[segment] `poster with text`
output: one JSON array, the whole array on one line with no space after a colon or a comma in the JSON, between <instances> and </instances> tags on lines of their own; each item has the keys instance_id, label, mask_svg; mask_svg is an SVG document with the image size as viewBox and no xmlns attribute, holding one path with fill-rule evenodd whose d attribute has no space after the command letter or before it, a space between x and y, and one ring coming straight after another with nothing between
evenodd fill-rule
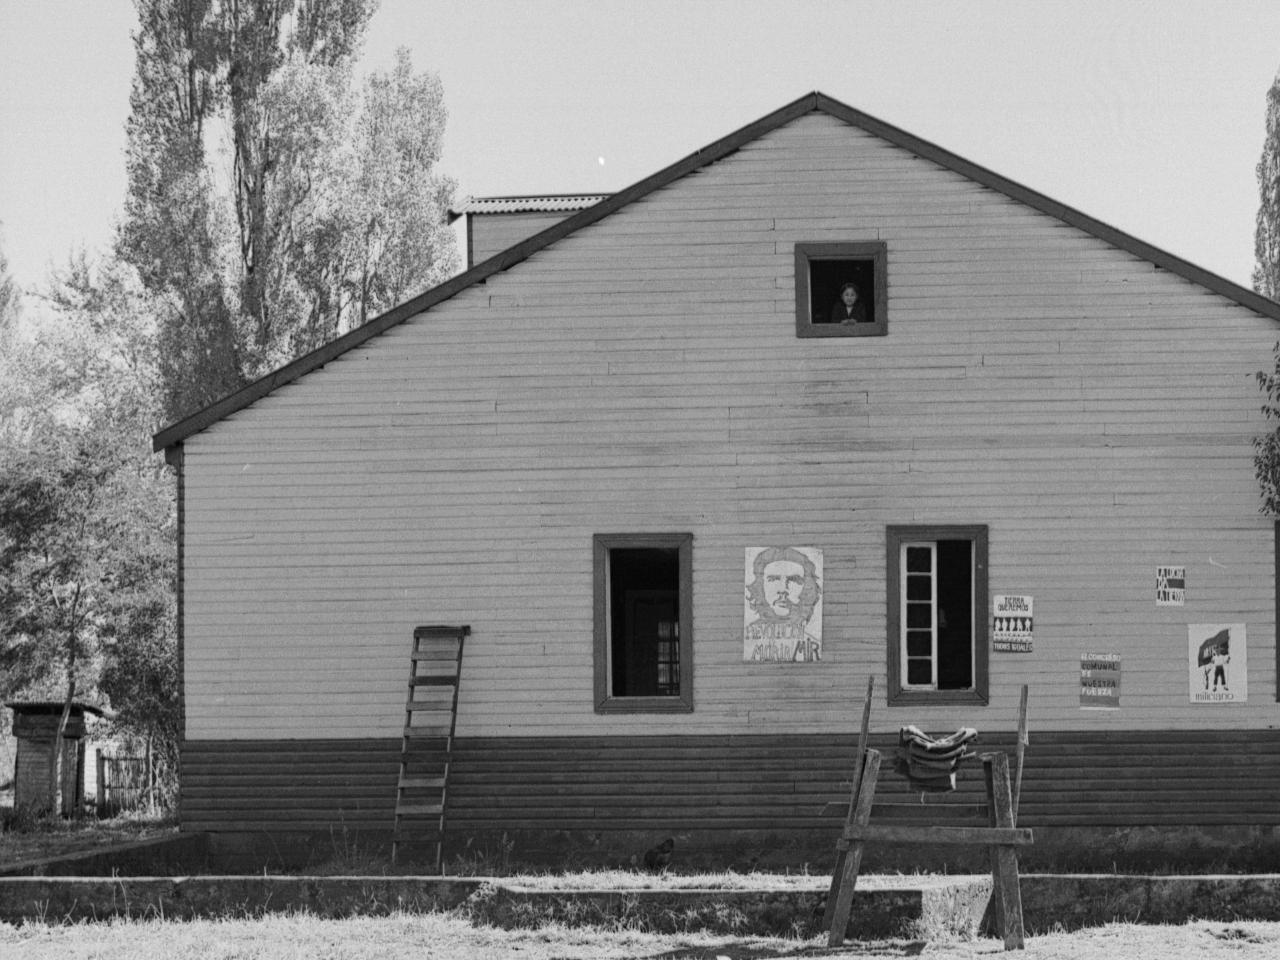
<instances>
[{"instance_id":1,"label":"poster with text","mask_svg":"<svg viewBox=\"0 0 1280 960\"><path fill-rule=\"evenodd\" d=\"M1033 597L1026 596L994 595L993 600L993 651L998 652L1027 653L1033 652Z\"/></svg>"},{"instance_id":2,"label":"poster with text","mask_svg":"<svg viewBox=\"0 0 1280 960\"><path fill-rule=\"evenodd\" d=\"M744 607L744 660L755 662L813 662L822 660L822 614L823 568L822 550L810 547L754 547L746 549Z\"/></svg>"},{"instance_id":3,"label":"poster with text","mask_svg":"<svg viewBox=\"0 0 1280 960\"><path fill-rule=\"evenodd\" d=\"M1119 709L1120 702L1121 657L1116 653L1083 653L1081 657L1080 672L1081 676L1080 709Z\"/></svg>"},{"instance_id":4,"label":"poster with text","mask_svg":"<svg viewBox=\"0 0 1280 960\"><path fill-rule=\"evenodd\" d=\"M1156 606L1184 606L1186 581L1185 567L1163 566L1158 566L1156 574Z\"/></svg>"},{"instance_id":5,"label":"poster with text","mask_svg":"<svg viewBox=\"0 0 1280 960\"><path fill-rule=\"evenodd\" d=\"M1188 656L1190 697L1191 703L1208 704L1242 703L1247 701L1247 647L1245 623L1232 624L1188 624Z\"/></svg>"}]
</instances>

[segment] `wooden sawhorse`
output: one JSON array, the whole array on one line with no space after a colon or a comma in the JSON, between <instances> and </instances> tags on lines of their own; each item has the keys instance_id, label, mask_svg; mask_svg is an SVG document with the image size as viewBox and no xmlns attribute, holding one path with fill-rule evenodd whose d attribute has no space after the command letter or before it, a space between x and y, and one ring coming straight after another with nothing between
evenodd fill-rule
<instances>
[{"instance_id":1,"label":"wooden sawhorse","mask_svg":"<svg viewBox=\"0 0 1280 960\"><path fill-rule=\"evenodd\" d=\"M1015 780L1011 786L1008 758L1003 752L981 753L986 789L986 823L972 821L973 814L985 812L970 805L908 804L917 815L923 808L943 822L902 824L870 823L881 761L880 751L865 747L872 686L870 682L859 745L860 763L855 769L852 803L834 805L836 812L845 814L845 825L837 845L837 858L823 920L830 947L840 946L844 941L864 845L869 842L902 843L924 843L934 845L987 845L993 877L994 917L1006 950L1025 948L1025 940L1016 847L1033 843L1032 830L1016 827L1017 801L1021 783L1023 749L1026 742L1026 687L1021 697ZM892 817L901 804L879 804L876 814ZM950 812L971 818L969 823L959 822Z\"/></svg>"}]
</instances>

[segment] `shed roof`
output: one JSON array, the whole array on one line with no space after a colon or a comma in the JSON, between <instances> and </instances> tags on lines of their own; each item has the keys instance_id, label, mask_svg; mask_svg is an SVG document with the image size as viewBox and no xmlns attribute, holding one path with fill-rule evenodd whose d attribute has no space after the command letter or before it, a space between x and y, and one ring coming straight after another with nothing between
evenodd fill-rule
<instances>
[{"instance_id":1,"label":"shed roof","mask_svg":"<svg viewBox=\"0 0 1280 960\"><path fill-rule=\"evenodd\" d=\"M446 281L153 435L154 450L167 449L399 324L495 274L512 267L547 246L682 177L723 158L752 141L810 112L823 112L1077 228L1269 318L1280 320L1280 304L1270 299L892 125L816 91L802 97L716 141L640 181L581 210Z\"/></svg>"},{"instance_id":2,"label":"shed roof","mask_svg":"<svg viewBox=\"0 0 1280 960\"><path fill-rule=\"evenodd\" d=\"M64 709L64 701L7 701L4 706L14 711L15 714L39 715L59 713ZM72 701L72 714L91 714L108 719L114 719L116 714L108 708L80 701Z\"/></svg>"},{"instance_id":3,"label":"shed roof","mask_svg":"<svg viewBox=\"0 0 1280 960\"><path fill-rule=\"evenodd\" d=\"M465 214L485 215L536 212L568 212L582 210L608 198L611 194L565 194L561 195L478 197L468 196L448 211L450 222Z\"/></svg>"}]
</instances>

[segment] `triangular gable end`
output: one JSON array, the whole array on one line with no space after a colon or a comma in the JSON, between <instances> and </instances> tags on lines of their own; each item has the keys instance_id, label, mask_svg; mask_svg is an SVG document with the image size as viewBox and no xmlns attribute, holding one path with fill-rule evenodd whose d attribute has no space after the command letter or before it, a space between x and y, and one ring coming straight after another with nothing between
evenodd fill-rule
<instances>
[{"instance_id":1,"label":"triangular gable end","mask_svg":"<svg viewBox=\"0 0 1280 960\"><path fill-rule=\"evenodd\" d=\"M371 339L493 275L513 267L535 253L660 188L725 157L750 142L809 113L820 111L1079 229L1137 257L1217 293L1265 317L1280 321L1280 304L942 148L815 91L718 140L633 185L507 249L446 282L418 296L153 435L153 450L166 450Z\"/></svg>"}]
</instances>

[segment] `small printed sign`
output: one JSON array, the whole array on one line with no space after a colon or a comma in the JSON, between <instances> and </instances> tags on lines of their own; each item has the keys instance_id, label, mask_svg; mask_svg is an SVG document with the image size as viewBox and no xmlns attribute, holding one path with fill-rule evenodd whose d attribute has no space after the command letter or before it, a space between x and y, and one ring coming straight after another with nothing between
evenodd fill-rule
<instances>
[{"instance_id":1,"label":"small printed sign","mask_svg":"<svg viewBox=\"0 0 1280 960\"><path fill-rule=\"evenodd\" d=\"M814 662L822 660L822 622L823 558L821 548L775 546L746 548L745 555L744 630L743 659L752 662Z\"/></svg>"},{"instance_id":2,"label":"small printed sign","mask_svg":"<svg viewBox=\"0 0 1280 960\"><path fill-rule=\"evenodd\" d=\"M1156 606L1185 606L1185 590L1186 582L1185 567L1163 566L1158 566L1156 573Z\"/></svg>"},{"instance_id":3,"label":"small printed sign","mask_svg":"<svg viewBox=\"0 0 1280 960\"><path fill-rule=\"evenodd\" d=\"M1120 703L1121 660L1119 654L1108 653L1083 653L1081 657L1080 676L1080 709L1119 709Z\"/></svg>"},{"instance_id":4,"label":"small printed sign","mask_svg":"<svg viewBox=\"0 0 1280 960\"><path fill-rule=\"evenodd\" d=\"M994 652L1019 653L1033 653L1033 597L1027 596L995 595L993 599L993 648Z\"/></svg>"},{"instance_id":5,"label":"small printed sign","mask_svg":"<svg viewBox=\"0 0 1280 960\"><path fill-rule=\"evenodd\" d=\"M1188 656L1190 699L1193 704L1219 704L1242 703L1247 701L1247 648L1245 624L1188 624Z\"/></svg>"}]
</instances>

